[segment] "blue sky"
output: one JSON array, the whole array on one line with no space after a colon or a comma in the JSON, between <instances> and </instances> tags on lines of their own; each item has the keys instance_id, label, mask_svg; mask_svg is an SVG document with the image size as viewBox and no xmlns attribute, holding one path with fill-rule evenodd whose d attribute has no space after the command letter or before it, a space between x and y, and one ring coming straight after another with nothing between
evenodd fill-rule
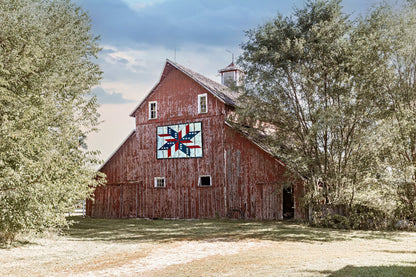
<instances>
[{"instance_id":1,"label":"blue sky","mask_svg":"<svg viewBox=\"0 0 416 277\"><path fill-rule=\"evenodd\" d=\"M88 141L90 149L102 150L101 158L105 161L134 128L134 120L128 115L147 94L159 79L166 58L173 60L216 81L220 81L218 70L228 65L231 61L231 52L237 56L241 53L240 46L245 40L245 31L255 28L272 19L279 13L286 16L291 14L294 7L303 7L304 0L75 0L90 16L94 34L101 37L100 42L102 50L97 61L104 73L101 82L93 91L102 105L99 110L103 122L100 126L100 132L90 135ZM365 13L373 5L382 0L344 0L342 4L345 12L354 16Z\"/></svg>"}]
</instances>

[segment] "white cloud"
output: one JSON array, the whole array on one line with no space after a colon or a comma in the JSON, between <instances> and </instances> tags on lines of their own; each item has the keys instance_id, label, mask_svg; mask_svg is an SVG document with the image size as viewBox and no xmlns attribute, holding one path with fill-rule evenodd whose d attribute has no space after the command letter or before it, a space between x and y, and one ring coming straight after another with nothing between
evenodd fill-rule
<instances>
[{"instance_id":1,"label":"white cloud","mask_svg":"<svg viewBox=\"0 0 416 277\"><path fill-rule=\"evenodd\" d=\"M120 65L133 72L136 73L138 68L143 68L145 65L143 59L146 55L146 51L140 50L131 49L125 50L120 50L116 47L111 47L106 48L104 46L103 51L104 55L103 56L104 61L112 65ZM110 50L112 51L105 51Z\"/></svg>"},{"instance_id":2,"label":"white cloud","mask_svg":"<svg viewBox=\"0 0 416 277\"><path fill-rule=\"evenodd\" d=\"M104 73L104 77L99 85L107 91L122 93L124 98L138 100L142 99L153 87L159 80L166 59L176 60L179 63L216 81L219 81L218 70L228 65L231 61L231 54L226 50L230 50L237 55L240 53L237 45L233 48L217 47L195 44L175 49L174 45L170 50L164 47L155 47L150 49L142 48L143 49L125 47L121 49L115 46L106 45L100 57L100 64Z\"/></svg>"},{"instance_id":3,"label":"white cloud","mask_svg":"<svg viewBox=\"0 0 416 277\"><path fill-rule=\"evenodd\" d=\"M117 92L109 92L99 86L97 86L91 90L92 94L93 94L97 97L98 103L103 104L121 104L126 103L133 102L133 100L124 98L122 94Z\"/></svg>"},{"instance_id":4,"label":"white cloud","mask_svg":"<svg viewBox=\"0 0 416 277\"><path fill-rule=\"evenodd\" d=\"M151 6L165 2L167 0L122 0L126 3L132 8L135 10L139 11L143 9L147 8Z\"/></svg>"}]
</instances>

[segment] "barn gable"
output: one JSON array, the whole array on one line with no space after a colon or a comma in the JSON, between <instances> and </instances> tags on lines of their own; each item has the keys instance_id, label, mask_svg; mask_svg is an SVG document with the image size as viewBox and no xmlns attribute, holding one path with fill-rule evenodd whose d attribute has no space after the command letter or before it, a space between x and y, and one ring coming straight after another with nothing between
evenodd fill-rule
<instances>
[{"instance_id":1,"label":"barn gable","mask_svg":"<svg viewBox=\"0 0 416 277\"><path fill-rule=\"evenodd\" d=\"M104 217L191 218L238 217L257 219L282 219L287 205L296 218L304 217L298 199L303 191L299 176L291 174L294 178L292 194L287 197L297 198L285 206L285 192L282 185L288 180L287 166L262 145L232 126L227 120L237 103L237 93L228 88L174 62L167 60L159 81L131 115L136 118L135 131L126 140L101 169L107 176L109 186L95 190L95 203L89 202L87 206L87 214L91 216Z\"/></svg>"},{"instance_id":2,"label":"barn gable","mask_svg":"<svg viewBox=\"0 0 416 277\"><path fill-rule=\"evenodd\" d=\"M175 69L180 70L184 74L189 77L200 85L204 88L210 93L217 98L222 102L228 105L235 106L238 96L238 94L226 86L223 85L211 80L200 74L193 71L174 62L167 59L164 70L163 70L159 81L152 89L149 93L139 105L133 111L130 116L134 117L138 109L142 108L144 103L146 102L153 92L157 89L164 79L168 76L171 71Z\"/></svg>"}]
</instances>

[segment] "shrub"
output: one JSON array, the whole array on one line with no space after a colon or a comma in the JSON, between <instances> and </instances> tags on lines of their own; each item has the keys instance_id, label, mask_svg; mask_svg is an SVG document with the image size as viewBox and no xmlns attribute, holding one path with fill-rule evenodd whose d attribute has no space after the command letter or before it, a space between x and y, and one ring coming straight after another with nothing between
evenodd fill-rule
<instances>
[{"instance_id":1,"label":"shrub","mask_svg":"<svg viewBox=\"0 0 416 277\"><path fill-rule=\"evenodd\" d=\"M319 227L325 227L329 228L342 229L379 230L391 228L393 219L387 212L379 208L373 207L363 204L355 204L348 209L345 215L341 215L336 213L329 214L318 211L314 213L314 221L313 225Z\"/></svg>"}]
</instances>

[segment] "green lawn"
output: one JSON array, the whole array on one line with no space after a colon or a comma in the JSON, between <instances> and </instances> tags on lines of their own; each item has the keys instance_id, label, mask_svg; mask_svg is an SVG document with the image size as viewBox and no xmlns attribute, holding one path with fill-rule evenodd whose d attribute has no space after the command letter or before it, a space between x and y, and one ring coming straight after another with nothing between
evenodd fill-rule
<instances>
[{"instance_id":1,"label":"green lawn","mask_svg":"<svg viewBox=\"0 0 416 277\"><path fill-rule=\"evenodd\" d=\"M396 232L384 232L336 230L321 228L312 228L299 222L287 221L251 221L229 220L180 220L110 219L95 219L87 218L83 219L74 217L72 219L74 223L69 230L65 231L65 234L74 238L105 241L115 241L157 242L159 243L186 240L194 241L220 238L234 240L256 239L260 240L281 241L312 242L324 241L328 242L333 241L349 240L353 238L372 239L391 239L396 236Z\"/></svg>"}]
</instances>

